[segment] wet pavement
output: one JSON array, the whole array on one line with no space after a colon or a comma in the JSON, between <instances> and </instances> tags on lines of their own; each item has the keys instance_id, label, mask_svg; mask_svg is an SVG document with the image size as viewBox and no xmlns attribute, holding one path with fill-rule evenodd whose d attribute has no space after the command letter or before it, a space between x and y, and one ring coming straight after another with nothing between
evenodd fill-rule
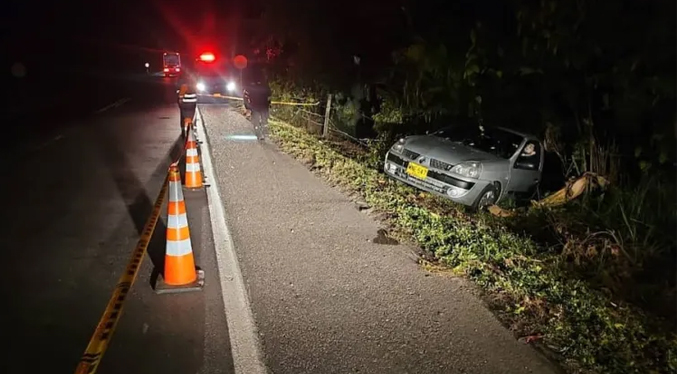
<instances>
[{"instance_id":1,"label":"wet pavement","mask_svg":"<svg viewBox=\"0 0 677 374\"><path fill-rule=\"evenodd\" d=\"M217 106L202 106L200 110L204 120L213 165L235 251L241 268L266 365L273 373L518 373L555 373L555 369L531 348L519 342L497 321L464 280L430 275L419 268L406 245L376 245L372 239L378 236L379 224L363 213L342 193L326 184L298 162L278 151L275 146L252 140L252 125L239 114Z\"/></svg>"},{"instance_id":2,"label":"wet pavement","mask_svg":"<svg viewBox=\"0 0 677 374\"><path fill-rule=\"evenodd\" d=\"M92 91L79 93L95 95L98 89L107 100L89 100L55 119L49 111L30 114L31 124L50 131L21 131L19 140L4 149L9 167L1 190L6 201L2 215L2 298L7 301L1 312L5 326L1 335L10 343L2 352L0 372L9 374L32 372L39 367L54 373L73 373L115 286L129 259L161 186L171 159L179 152L180 147L175 87L171 81L135 75L121 75L91 82ZM233 369L226 319L216 265L206 195L203 191L185 193L192 241L197 263L206 272L206 284L202 292L182 294L156 295L149 285L154 267L164 256L166 206L137 278L124 307L123 315L97 373L232 373ZM116 102L104 111L99 110Z\"/></svg>"}]
</instances>

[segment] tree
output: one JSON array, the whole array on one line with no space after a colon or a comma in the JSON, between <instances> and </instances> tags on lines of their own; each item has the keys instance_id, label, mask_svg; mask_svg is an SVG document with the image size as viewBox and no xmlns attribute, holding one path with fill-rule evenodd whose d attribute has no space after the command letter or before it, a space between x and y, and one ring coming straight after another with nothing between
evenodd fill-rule
<instances>
[{"instance_id":1,"label":"tree","mask_svg":"<svg viewBox=\"0 0 677 374\"><path fill-rule=\"evenodd\" d=\"M497 30L477 25L471 33L472 44L467 57L467 79L471 85L477 85L485 104L484 111L498 118L514 118L518 122L532 122L525 127L543 130L548 122L557 125L568 138L585 135L584 147L589 150L597 146L594 139L612 139L618 143L621 153L631 155L638 149L649 146L658 151L651 156L654 162L670 163L674 147L675 50L664 46L674 44L674 2L666 1L647 2L639 1L585 1L568 2L555 0L539 1L517 1L512 4L515 18L501 24L509 32L501 39L494 39ZM593 164L592 151L584 151L587 169ZM537 118L522 117L519 112L539 113ZM639 137L645 140L643 145L636 144Z\"/></svg>"}]
</instances>

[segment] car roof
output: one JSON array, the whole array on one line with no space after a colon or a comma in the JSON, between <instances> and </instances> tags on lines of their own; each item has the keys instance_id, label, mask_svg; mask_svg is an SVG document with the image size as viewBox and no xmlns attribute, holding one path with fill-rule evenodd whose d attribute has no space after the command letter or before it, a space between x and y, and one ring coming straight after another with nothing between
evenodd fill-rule
<instances>
[{"instance_id":1,"label":"car roof","mask_svg":"<svg viewBox=\"0 0 677 374\"><path fill-rule=\"evenodd\" d=\"M512 129L504 127L498 126L493 127L519 136L520 136L529 140L530 140L540 141L537 137L531 134L526 133L522 132Z\"/></svg>"},{"instance_id":2,"label":"car roof","mask_svg":"<svg viewBox=\"0 0 677 374\"><path fill-rule=\"evenodd\" d=\"M540 142L540 140L537 136L509 128L501 126L495 126L488 124L484 124L482 125L474 120L470 119L466 119L464 120L457 121L458 125L465 127L466 126L483 126L486 128L491 128L496 129L510 133L521 137L526 139ZM452 127L456 125L448 125L447 127L451 126Z\"/></svg>"}]
</instances>

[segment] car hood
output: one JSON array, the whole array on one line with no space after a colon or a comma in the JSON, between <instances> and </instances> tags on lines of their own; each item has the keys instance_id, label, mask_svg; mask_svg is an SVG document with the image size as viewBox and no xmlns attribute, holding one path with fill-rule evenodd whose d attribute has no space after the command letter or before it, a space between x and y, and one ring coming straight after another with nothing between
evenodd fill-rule
<instances>
[{"instance_id":1,"label":"car hood","mask_svg":"<svg viewBox=\"0 0 677 374\"><path fill-rule=\"evenodd\" d=\"M222 83L226 84L229 82L233 81L233 77L228 75L211 75L209 76L198 76L197 80L198 82L202 82L206 84L220 84Z\"/></svg>"},{"instance_id":2,"label":"car hood","mask_svg":"<svg viewBox=\"0 0 677 374\"><path fill-rule=\"evenodd\" d=\"M498 160L499 158L489 153L435 136L431 135L424 135L422 136L412 136L407 138L404 145L405 149L454 165L466 161L489 161Z\"/></svg>"}]
</instances>

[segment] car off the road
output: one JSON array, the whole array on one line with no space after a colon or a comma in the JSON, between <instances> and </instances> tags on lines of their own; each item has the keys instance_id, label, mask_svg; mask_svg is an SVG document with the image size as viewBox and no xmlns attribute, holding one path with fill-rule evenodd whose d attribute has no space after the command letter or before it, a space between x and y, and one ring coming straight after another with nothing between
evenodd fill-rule
<instances>
[{"instance_id":1,"label":"car off the road","mask_svg":"<svg viewBox=\"0 0 677 374\"><path fill-rule=\"evenodd\" d=\"M532 196L541 180L544 158L544 146L535 136L500 127L487 128L476 126L450 126L430 134L410 136L401 139L392 146L386 155L384 169L385 173L398 180L418 188L444 197L458 203L478 209L485 208L496 203L508 195L519 197Z\"/></svg>"}]
</instances>

